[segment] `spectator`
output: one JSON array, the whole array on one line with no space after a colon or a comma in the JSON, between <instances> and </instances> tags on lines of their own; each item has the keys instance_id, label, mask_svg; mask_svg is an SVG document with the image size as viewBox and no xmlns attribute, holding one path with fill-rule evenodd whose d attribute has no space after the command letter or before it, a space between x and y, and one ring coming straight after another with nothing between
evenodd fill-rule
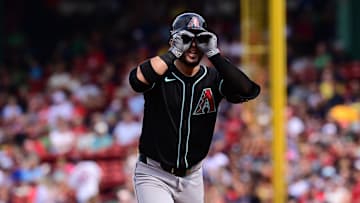
<instances>
[{"instance_id":1,"label":"spectator","mask_svg":"<svg viewBox=\"0 0 360 203\"><path fill-rule=\"evenodd\" d=\"M116 142L120 145L125 146L131 145L136 143L139 137L141 132L141 124L138 120L137 122L134 117L129 111L125 110L121 115L121 119L117 124L114 130L114 137L116 138Z\"/></svg>"},{"instance_id":2,"label":"spectator","mask_svg":"<svg viewBox=\"0 0 360 203\"><path fill-rule=\"evenodd\" d=\"M79 161L75 166L70 175L69 180L69 184L76 192L76 196L77 202L82 203L93 203L97 202L98 197L99 193L99 186L102 172L99 166L93 161Z\"/></svg>"},{"instance_id":3,"label":"spectator","mask_svg":"<svg viewBox=\"0 0 360 203\"><path fill-rule=\"evenodd\" d=\"M73 114L73 103L67 99L66 93L60 90L56 90L58 91L55 91L51 94L52 104L49 108L48 115L48 121L50 126L54 126L58 120L59 118L68 121L72 118Z\"/></svg>"},{"instance_id":4,"label":"spectator","mask_svg":"<svg viewBox=\"0 0 360 203\"><path fill-rule=\"evenodd\" d=\"M73 147L75 139L75 135L74 134L71 130L69 121L66 120L60 117L59 117L56 123L56 126L51 130L50 131L49 136L51 147L51 152L55 154L64 154L70 151Z\"/></svg>"},{"instance_id":5,"label":"spectator","mask_svg":"<svg viewBox=\"0 0 360 203\"><path fill-rule=\"evenodd\" d=\"M17 101L16 97L12 96L10 96L7 103L4 107L2 111L2 117L4 120L4 122L8 122L13 121L13 120L21 115L22 115L23 111Z\"/></svg>"}]
</instances>

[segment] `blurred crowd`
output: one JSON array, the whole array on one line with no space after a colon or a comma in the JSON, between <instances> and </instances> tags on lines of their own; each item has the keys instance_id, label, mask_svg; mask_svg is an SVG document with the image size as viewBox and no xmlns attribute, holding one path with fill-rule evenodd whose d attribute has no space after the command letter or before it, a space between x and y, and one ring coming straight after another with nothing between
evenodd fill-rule
<instances>
[{"instance_id":1,"label":"blurred crowd","mask_svg":"<svg viewBox=\"0 0 360 203\"><path fill-rule=\"evenodd\" d=\"M137 142L140 134L143 108L143 97L131 90L127 80L129 71L145 58L167 51L171 17L183 10L196 10L204 15L213 31L218 34L220 50L241 68L242 45L240 40L239 1L230 0L194 1L177 1L161 4L157 1L145 1L143 6L137 6L136 2L111 0L102 2L58 0L28 1L14 0L5 7L8 12L6 16L6 41L4 63L0 65L0 203L19 202L39 203L104 202L136 203L132 186L132 171L137 158ZM286 133L286 175L288 203L360 203L360 63L350 57L336 36L334 18L335 6L334 1L323 1L289 0L287 7L287 82ZM271 144L272 136L268 67L262 67L252 76L263 88L259 98L249 103L233 104L223 101L220 106L212 145L208 156L203 163L206 203L271 203L273 198L272 183Z\"/></svg>"}]
</instances>

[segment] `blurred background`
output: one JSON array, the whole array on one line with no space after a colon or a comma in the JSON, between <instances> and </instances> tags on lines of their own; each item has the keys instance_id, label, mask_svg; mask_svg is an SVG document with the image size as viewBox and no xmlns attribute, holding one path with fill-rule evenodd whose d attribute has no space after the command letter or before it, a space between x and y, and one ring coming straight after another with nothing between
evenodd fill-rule
<instances>
[{"instance_id":1,"label":"blurred background","mask_svg":"<svg viewBox=\"0 0 360 203\"><path fill-rule=\"evenodd\" d=\"M140 134L144 99L129 88L128 72L144 59L167 51L170 25L176 15L185 11L194 11L204 16L211 30L218 34L220 51L263 87L259 98L249 103L233 105L225 101L221 103L212 146L204 164L204 177L207 203L271 203L273 198L272 185L271 142L271 113L269 89L267 1L263 0L222 0L175 0L166 2L158 0L143 1L107 0L102 1L88 0L4 0L0 8L0 203L67 203L78 202L135 203L132 181L133 168L137 158L137 141ZM360 0L286 0L286 18L287 56L286 153L284 159L286 163L287 203L360 203L360 37L360 17L357 13L360 8Z\"/></svg>"}]
</instances>

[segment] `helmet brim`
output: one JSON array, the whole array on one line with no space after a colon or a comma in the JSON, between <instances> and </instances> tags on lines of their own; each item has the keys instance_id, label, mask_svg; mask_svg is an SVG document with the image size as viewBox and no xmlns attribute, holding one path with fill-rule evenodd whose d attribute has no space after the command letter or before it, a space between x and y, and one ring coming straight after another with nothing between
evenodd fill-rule
<instances>
[{"instance_id":1,"label":"helmet brim","mask_svg":"<svg viewBox=\"0 0 360 203\"><path fill-rule=\"evenodd\" d=\"M189 28L185 27L185 28L175 30L170 32L171 35L173 35L177 33L182 30L186 30L195 34L198 34L202 32L206 32L209 31L201 27L197 28Z\"/></svg>"}]
</instances>

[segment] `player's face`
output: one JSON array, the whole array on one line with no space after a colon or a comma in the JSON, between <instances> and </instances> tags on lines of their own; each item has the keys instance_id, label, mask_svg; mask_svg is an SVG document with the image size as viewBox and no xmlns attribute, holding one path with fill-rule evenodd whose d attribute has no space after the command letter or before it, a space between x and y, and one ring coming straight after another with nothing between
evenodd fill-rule
<instances>
[{"instance_id":1,"label":"player's face","mask_svg":"<svg viewBox=\"0 0 360 203\"><path fill-rule=\"evenodd\" d=\"M193 67L197 66L200 62L203 56L203 54L201 50L197 47L195 40L193 40L189 49L184 52L184 53L180 58L181 61L186 64Z\"/></svg>"}]
</instances>

